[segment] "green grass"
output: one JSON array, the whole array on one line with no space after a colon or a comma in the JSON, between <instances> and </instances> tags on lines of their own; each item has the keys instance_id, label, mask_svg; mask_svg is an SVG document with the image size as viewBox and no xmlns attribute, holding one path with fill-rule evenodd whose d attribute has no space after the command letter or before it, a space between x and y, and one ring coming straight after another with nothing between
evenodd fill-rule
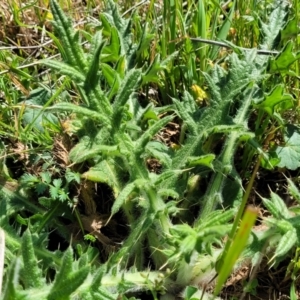
<instances>
[{"instance_id":1,"label":"green grass","mask_svg":"<svg viewBox=\"0 0 300 300\"><path fill-rule=\"evenodd\" d=\"M35 2L27 1L25 6L10 0L3 8L1 31L3 44L0 48L0 168L0 230L0 252L1 299L147 299L233 299L241 294L230 295L225 286L226 279L246 266L253 271L250 277L233 283L246 293L259 295L261 287L259 265L266 264L288 287L274 292L296 299L299 270L299 216L300 193L297 187L300 163L298 101L299 94L298 9L296 2L291 7L280 1L179 1L126 2L117 4L112 0L88 1L84 4L52 0ZM292 198L289 204L283 199L288 192Z\"/></svg>"}]
</instances>

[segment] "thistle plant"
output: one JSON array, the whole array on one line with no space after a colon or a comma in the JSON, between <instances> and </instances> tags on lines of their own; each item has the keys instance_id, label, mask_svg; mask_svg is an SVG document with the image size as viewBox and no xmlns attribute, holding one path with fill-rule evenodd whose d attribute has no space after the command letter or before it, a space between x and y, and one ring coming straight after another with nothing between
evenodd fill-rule
<instances>
[{"instance_id":1,"label":"thistle plant","mask_svg":"<svg viewBox=\"0 0 300 300\"><path fill-rule=\"evenodd\" d=\"M205 61L207 55L214 59L218 50L215 46L209 51L205 48L198 51L202 61L193 69L199 68L197 81L201 77L207 88L207 104L199 106L187 89L175 92L170 104L157 108L150 101L142 105L139 96L146 84L160 84L173 68L173 61L178 54L175 42L171 41L169 57L164 43L163 61L158 54L148 61L146 53L154 36L148 25L142 26L138 17L133 14L131 19L124 19L114 1L106 0L106 11L101 13L93 34L76 31L56 0L51 0L50 5L53 16L54 39L62 60L43 59L40 63L68 79L78 97L78 105L67 101L61 92L65 86L57 91L39 112L57 114L57 118L69 118L69 131L74 143L68 157L70 161L64 180L43 172L38 175L25 174L16 187L7 182L1 182L4 201L0 201L0 225L4 230L7 244L6 261L9 265L4 276L4 299L129 299L134 299L139 292L150 291L155 299L164 294L174 300L187 286L207 283L218 273L230 274L231 268L222 273L231 246L236 244L247 220L240 223L249 193L244 191L234 160L241 143L251 145L255 151L263 152L256 133L249 124L249 116L254 109L260 114L274 112L278 104L292 98L285 95L283 87L272 89L273 72L285 62L281 55L293 61L292 49L287 47L276 57L263 56L255 49L243 49L227 42L233 52L224 59L223 67L216 63L209 68ZM82 224L82 216L71 195L73 183L79 185L84 182L106 186L112 194L110 213L105 220L105 225L118 221L116 217L122 214L129 232L104 261L99 262L97 249L84 242L73 241L63 228L66 220ZM298 216L293 216L280 197L272 192L270 200L263 198L263 202L272 216L265 219L268 228L260 235L254 231L242 240L247 245L236 265L258 254L267 243L267 254L272 256L270 263L275 265L298 244ZM285 24L288 8L284 2L274 1L269 19L261 22L262 40L259 47L264 50L273 50L275 41ZM39 249L46 246L48 237L46 228L50 224L56 227L65 238L71 240L67 250L53 252ZM175 119L180 125L180 138L174 149L158 139L159 134ZM196 34L203 34L207 31L202 17L206 14L205 5L201 2L195 15L197 22ZM234 0L226 19L218 33L226 37L236 4ZM164 15L169 14L172 21L171 31L162 33L175 39L176 13L164 7ZM33 215L20 214L17 219L17 235L10 223L11 218L22 209L30 211ZM159 162L160 170L152 173L147 164L148 158L154 158ZM33 188L40 198L38 204L28 201ZM297 200L300 193L290 180L289 190ZM133 38L134 29L138 32L139 39ZM222 284L218 283L215 295L219 292ZM56 220L57 216L64 217L63 222ZM229 236L226 245L221 238ZM191 41L187 40L186 47L191 47ZM229 183L232 193L227 193ZM230 260L232 267L237 261ZM263 156L268 162L268 154ZM252 259L253 266L258 262Z\"/></svg>"}]
</instances>

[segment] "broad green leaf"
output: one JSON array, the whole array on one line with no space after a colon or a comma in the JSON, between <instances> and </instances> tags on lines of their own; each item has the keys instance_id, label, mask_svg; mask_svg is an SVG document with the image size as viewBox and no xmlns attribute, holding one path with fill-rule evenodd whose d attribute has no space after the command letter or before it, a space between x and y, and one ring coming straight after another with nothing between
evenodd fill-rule
<instances>
[{"instance_id":1,"label":"broad green leaf","mask_svg":"<svg viewBox=\"0 0 300 300\"><path fill-rule=\"evenodd\" d=\"M118 32L116 27L112 26L110 28L110 41L109 45L105 46L101 54L101 62L117 62L121 53L120 52L120 40ZM102 21L105 17L106 16L102 16Z\"/></svg>"},{"instance_id":2,"label":"broad green leaf","mask_svg":"<svg viewBox=\"0 0 300 300\"><path fill-rule=\"evenodd\" d=\"M189 167L200 166L198 165L209 167L207 168L214 169L213 162L215 158L215 155L213 154L206 154L208 155L204 155L197 157L192 157L188 158L188 162L187 166Z\"/></svg>"},{"instance_id":3,"label":"broad green leaf","mask_svg":"<svg viewBox=\"0 0 300 300\"><path fill-rule=\"evenodd\" d=\"M160 78L159 72L160 72L163 70L167 69L168 65L178 54L178 52L174 52L165 59L162 61L160 60L160 56L159 54L155 56L155 58L149 67L144 74L143 73L142 80L143 84L145 84L151 82L159 82Z\"/></svg>"},{"instance_id":4,"label":"broad green leaf","mask_svg":"<svg viewBox=\"0 0 300 300\"><path fill-rule=\"evenodd\" d=\"M22 119L25 125L30 125L39 131L44 132L48 122L49 123L58 124L58 120L56 116L50 112L46 111L43 107L51 97L52 93L45 89L41 88L37 88L31 92L27 100L23 102L26 108L24 113Z\"/></svg>"},{"instance_id":5,"label":"broad green leaf","mask_svg":"<svg viewBox=\"0 0 300 300\"><path fill-rule=\"evenodd\" d=\"M293 99L292 95L284 93L284 89L283 85L278 85L268 94L266 94L264 99L260 102L255 105L258 108L263 109L269 114L273 116L276 105L284 101L293 101Z\"/></svg>"},{"instance_id":6,"label":"broad green leaf","mask_svg":"<svg viewBox=\"0 0 300 300\"><path fill-rule=\"evenodd\" d=\"M286 128L284 135L284 139L285 143L283 146L279 146L276 148L276 152L279 158L280 158L280 162L277 167L285 168L284 167L289 169L292 170L296 170L299 166L300 168L300 131L298 127L294 125L288 124Z\"/></svg>"},{"instance_id":7,"label":"broad green leaf","mask_svg":"<svg viewBox=\"0 0 300 300\"><path fill-rule=\"evenodd\" d=\"M289 41L286 45L283 50L275 59L271 60L270 65L270 72L275 72L275 73L279 72L283 72L284 73L288 72L290 65L300 58L300 51L296 52L296 54L293 50L294 45L292 41Z\"/></svg>"},{"instance_id":8,"label":"broad green leaf","mask_svg":"<svg viewBox=\"0 0 300 300\"><path fill-rule=\"evenodd\" d=\"M105 63L101 63L101 65L102 73L110 87L114 87L113 86L115 83L116 80L118 83L118 87L120 84L120 77L117 71L114 69L109 65Z\"/></svg>"},{"instance_id":9,"label":"broad green leaf","mask_svg":"<svg viewBox=\"0 0 300 300\"><path fill-rule=\"evenodd\" d=\"M192 298L192 296L196 293L198 289L196 287L188 286L185 291L184 294L185 300L189 300L198 299L196 298Z\"/></svg>"},{"instance_id":10,"label":"broad green leaf","mask_svg":"<svg viewBox=\"0 0 300 300\"><path fill-rule=\"evenodd\" d=\"M290 19L285 26L281 31L281 40L288 40L292 38L292 37L296 37L300 30L299 31L298 20L296 17L294 17Z\"/></svg>"},{"instance_id":11,"label":"broad green leaf","mask_svg":"<svg viewBox=\"0 0 300 300\"><path fill-rule=\"evenodd\" d=\"M272 151L268 152L270 153L265 153L265 154L261 159L261 166L266 169L270 170L274 169L274 167L278 165L280 161L280 159L277 154L276 152Z\"/></svg>"}]
</instances>

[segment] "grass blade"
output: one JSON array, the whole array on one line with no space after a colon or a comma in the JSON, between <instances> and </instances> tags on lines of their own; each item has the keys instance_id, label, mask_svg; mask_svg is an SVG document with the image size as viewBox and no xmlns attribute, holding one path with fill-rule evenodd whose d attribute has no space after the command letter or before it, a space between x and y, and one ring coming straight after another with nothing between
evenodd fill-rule
<instances>
[{"instance_id":1,"label":"grass blade","mask_svg":"<svg viewBox=\"0 0 300 300\"><path fill-rule=\"evenodd\" d=\"M257 218L258 212L254 207L248 206L242 219L241 224L235 237L232 242L228 252L226 254L222 263L214 293L214 295L218 295L231 272L232 269L238 258L242 252L245 247L249 237L252 228Z\"/></svg>"}]
</instances>

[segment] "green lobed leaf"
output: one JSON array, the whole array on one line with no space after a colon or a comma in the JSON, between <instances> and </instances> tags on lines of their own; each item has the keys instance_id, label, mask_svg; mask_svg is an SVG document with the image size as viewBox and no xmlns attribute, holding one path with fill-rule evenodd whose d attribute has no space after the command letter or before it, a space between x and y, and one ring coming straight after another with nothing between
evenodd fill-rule
<instances>
[{"instance_id":1,"label":"green lobed leaf","mask_svg":"<svg viewBox=\"0 0 300 300\"><path fill-rule=\"evenodd\" d=\"M274 72L275 73L280 72L287 73L291 64L300 59L300 52L299 50L296 54L293 50L294 45L293 41L289 41L285 46L281 53L274 59L270 61L270 72Z\"/></svg>"},{"instance_id":2,"label":"green lobed leaf","mask_svg":"<svg viewBox=\"0 0 300 300\"><path fill-rule=\"evenodd\" d=\"M292 17L294 18L289 19L285 26L284 27L281 31L281 40L286 40L284 41L291 39L292 37L296 37L300 30L299 31L298 21L296 17Z\"/></svg>"},{"instance_id":3,"label":"green lobed leaf","mask_svg":"<svg viewBox=\"0 0 300 300\"><path fill-rule=\"evenodd\" d=\"M116 85L116 81L119 88L121 80L119 75L117 71L108 64L104 63L101 63L101 67L102 73L110 87L114 87L112 86Z\"/></svg>"},{"instance_id":4,"label":"green lobed leaf","mask_svg":"<svg viewBox=\"0 0 300 300\"><path fill-rule=\"evenodd\" d=\"M300 130L297 126L289 124L285 127L284 138L285 144L282 146L278 146L276 149L276 153L280 159L280 162L278 163L278 167L284 168L285 167L291 170L296 170L299 166L300 168Z\"/></svg>"},{"instance_id":5,"label":"green lobed leaf","mask_svg":"<svg viewBox=\"0 0 300 300\"><path fill-rule=\"evenodd\" d=\"M120 55L122 54L120 50L121 45L120 44L120 40L119 33L116 27L112 26L110 28L110 43L104 47L101 56L101 62L117 62L119 58ZM106 17L104 16L103 16L102 19Z\"/></svg>"},{"instance_id":6,"label":"green lobed leaf","mask_svg":"<svg viewBox=\"0 0 300 300\"><path fill-rule=\"evenodd\" d=\"M149 83L149 82L153 83L154 82L158 83L160 79L159 72L161 72L163 70L167 69L169 63L173 60L178 56L178 52L174 52L165 59L161 61L160 59L160 55L158 53L148 68L145 72L142 77L142 83L145 84Z\"/></svg>"},{"instance_id":7,"label":"green lobed leaf","mask_svg":"<svg viewBox=\"0 0 300 300\"><path fill-rule=\"evenodd\" d=\"M206 154L208 155L203 155L196 157L189 157L187 161L187 166L189 167L200 166L205 166L211 169L214 169L213 162L215 159L215 155L213 154Z\"/></svg>"},{"instance_id":8,"label":"green lobed leaf","mask_svg":"<svg viewBox=\"0 0 300 300\"><path fill-rule=\"evenodd\" d=\"M122 188L123 184L120 179L119 177L120 173L120 169L118 169L113 160L104 160L92 167L86 172L82 174L82 178L95 182L100 182L108 184L112 189L114 193L115 198L117 198Z\"/></svg>"},{"instance_id":9,"label":"green lobed leaf","mask_svg":"<svg viewBox=\"0 0 300 300\"><path fill-rule=\"evenodd\" d=\"M293 98L292 95L284 93L284 86L282 85L278 85L268 94L266 94L263 100L255 105L257 108L265 110L268 114L273 115L275 109L278 104L287 101L293 102Z\"/></svg>"}]
</instances>

